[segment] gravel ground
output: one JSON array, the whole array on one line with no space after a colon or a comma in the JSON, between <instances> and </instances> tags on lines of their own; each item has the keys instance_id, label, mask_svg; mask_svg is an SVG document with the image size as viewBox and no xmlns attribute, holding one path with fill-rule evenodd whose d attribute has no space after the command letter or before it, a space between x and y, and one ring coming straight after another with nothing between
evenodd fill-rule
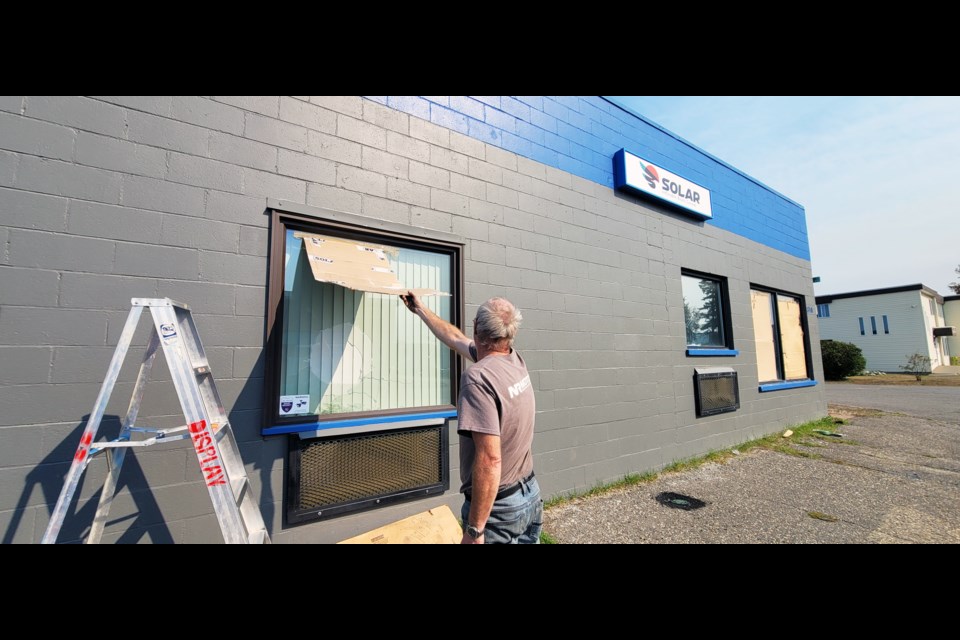
<instances>
[{"instance_id":1,"label":"gravel ground","mask_svg":"<svg viewBox=\"0 0 960 640\"><path fill-rule=\"evenodd\" d=\"M948 420L891 412L899 387L879 387L886 411L866 411L835 403L828 386L832 414L849 420L837 429L845 438L814 442L821 447L796 447L821 457L804 458L766 450L753 450L721 464L710 463L693 470L663 475L650 483L614 490L601 496L577 499L547 509L543 529L560 543L604 544L633 543L960 543L960 424L953 417L960 408L960 387L936 402L956 402L950 409L925 410L928 415L947 416ZM666 492L701 500L706 506L690 510L665 506L656 499ZM869 398L859 404L870 405Z\"/></svg>"}]
</instances>

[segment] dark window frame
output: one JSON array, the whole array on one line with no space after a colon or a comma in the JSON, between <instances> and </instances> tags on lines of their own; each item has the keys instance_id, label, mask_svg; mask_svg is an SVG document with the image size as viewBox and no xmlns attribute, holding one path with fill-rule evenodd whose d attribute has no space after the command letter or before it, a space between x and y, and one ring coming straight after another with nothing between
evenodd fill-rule
<instances>
[{"instance_id":1,"label":"dark window frame","mask_svg":"<svg viewBox=\"0 0 960 640\"><path fill-rule=\"evenodd\" d=\"M315 431L346 421L365 421L382 417L387 421L405 416L417 417L425 412L456 412L462 359L450 349L451 393L450 402L442 405L333 414L285 416L279 416L281 337L282 321L285 243L287 228L350 239L449 254L451 258L451 282L452 286L451 323L463 329L465 314L464 279L464 244L441 232L430 237L431 231L397 224L390 224L332 211L281 203L267 208L270 219L270 243L266 320L266 341L264 351L264 392L263 423L266 436L303 431Z\"/></svg>"},{"instance_id":2,"label":"dark window frame","mask_svg":"<svg viewBox=\"0 0 960 640\"><path fill-rule=\"evenodd\" d=\"M735 356L740 353L734 346L733 328L728 282L726 277L685 268L681 268L681 306L683 302L682 280L683 276L712 281L719 284L720 294L722 331L724 340L724 346L707 346L686 344L686 331L684 330L684 339L688 356L716 355L727 356Z\"/></svg>"}]
</instances>

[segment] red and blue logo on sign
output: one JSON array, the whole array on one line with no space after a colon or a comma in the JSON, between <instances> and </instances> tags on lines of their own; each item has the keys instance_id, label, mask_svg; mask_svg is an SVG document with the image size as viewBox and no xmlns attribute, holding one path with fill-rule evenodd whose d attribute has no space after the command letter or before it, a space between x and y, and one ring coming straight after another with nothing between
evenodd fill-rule
<instances>
[{"instance_id":1,"label":"red and blue logo on sign","mask_svg":"<svg viewBox=\"0 0 960 640\"><path fill-rule=\"evenodd\" d=\"M640 160L640 164L643 170L643 177L651 188L656 188L656 183L660 181L659 175L655 167L649 164L645 164Z\"/></svg>"}]
</instances>

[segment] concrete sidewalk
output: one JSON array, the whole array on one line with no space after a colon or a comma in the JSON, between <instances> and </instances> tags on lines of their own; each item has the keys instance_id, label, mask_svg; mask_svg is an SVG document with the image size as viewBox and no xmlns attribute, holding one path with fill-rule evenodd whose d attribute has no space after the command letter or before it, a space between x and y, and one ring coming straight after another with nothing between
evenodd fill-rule
<instances>
[{"instance_id":1,"label":"concrete sidewalk","mask_svg":"<svg viewBox=\"0 0 960 640\"><path fill-rule=\"evenodd\" d=\"M848 420L848 424L837 426L844 439L814 442L823 447L795 447L821 457L805 458L757 449L722 464L711 463L694 470L664 475L651 483L616 490L599 497L579 499L546 510L544 530L562 543L960 543L960 425L948 420L831 406L831 412ZM703 501L706 506L688 511L659 504L657 496L669 492Z\"/></svg>"}]
</instances>

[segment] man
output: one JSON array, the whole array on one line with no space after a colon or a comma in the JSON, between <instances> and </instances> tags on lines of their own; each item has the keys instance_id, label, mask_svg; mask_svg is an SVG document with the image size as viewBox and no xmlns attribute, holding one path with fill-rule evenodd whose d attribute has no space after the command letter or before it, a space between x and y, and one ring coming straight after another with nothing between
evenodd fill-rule
<instances>
[{"instance_id":1,"label":"man","mask_svg":"<svg viewBox=\"0 0 960 640\"><path fill-rule=\"evenodd\" d=\"M507 543L539 543L543 509L539 486L533 474L532 446L535 412L534 394L524 359L511 347L523 317L511 302L503 298L492 298L479 306L474 323L474 340L470 340L457 328L422 305L416 295L409 293L400 297L409 310L419 316L436 337L453 350L474 362L461 376L458 406L458 433L460 437L460 470L465 501L461 513L464 529L462 544Z\"/></svg>"}]
</instances>

